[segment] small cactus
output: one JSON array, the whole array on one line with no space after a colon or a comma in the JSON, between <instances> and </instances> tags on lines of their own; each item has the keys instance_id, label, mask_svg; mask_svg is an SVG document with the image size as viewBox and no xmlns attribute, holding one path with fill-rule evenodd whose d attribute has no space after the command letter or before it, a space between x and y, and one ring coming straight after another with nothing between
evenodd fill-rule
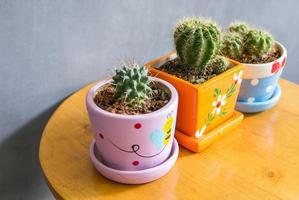
<instances>
[{"instance_id":1,"label":"small cactus","mask_svg":"<svg viewBox=\"0 0 299 200\"><path fill-rule=\"evenodd\" d=\"M241 36L246 34L247 33L249 29L247 24L242 22L236 22L229 25L229 32L240 34Z\"/></svg>"},{"instance_id":2,"label":"small cactus","mask_svg":"<svg viewBox=\"0 0 299 200\"><path fill-rule=\"evenodd\" d=\"M267 54L272 48L274 43L274 39L273 38L270 34L265 31L261 30L254 29L249 31L245 37L244 49L247 51L245 52L251 55L260 56Z\"/></svg>"},{"instance_id":3,"label":"small cactus","mask_svg":"<svg viewBox=\"0 0 299 200\"><path fill-rule=\"evenodd\" d=\"M221 50L221 54L233 59L237 59L240 58L243 53L244 46L242 37L238 34L233 32L227 32L223 38Z\"/></svg>"},{"instance_id":4,"label":"small cactus","mask_svg":"<svg viewBox=\"0 0 299 200\"><path fill-rule=\"evenodd\" d=\"M220 49L221 39L221 34L220 29L217 24L211 21L204 20L194 17L192 18L187 18L178 23L175 29L174 34L174 41L177 52L178 58L181 63L186 66L198 68L199 70L204 71L208 65L215 57L218 53Z\"/></svg>"},{"instance_id":5,"label":"small cactus","mask_svg":"<svg viewBox=\"0 0 299 200\"><path fill-rule=\"evenodd\" d=\"M243 55L253 56L257 57L261 57L267 54L272 50L274 43L274 39L270 34L265 31L258 29L254 29L250 28L247 24L243 23L234 23L229 26L228 31L224 37L223 37L221 53L224 55L233 59L240 60Z\"/></svg>"},{"instance_id":6,"label":"small cactus","mask_svg":"<svg viewBox=\"0 0 299 200\"><path fill-rule=\"evenodd\" d=\"M130 104L135 105L139 105L143 103L148 98L148 94L152 91L150 87L149 86L150 81L148 75L148 71L144 66L140 67L138 64L134 63L130 64L126 64L121 68L123 69L116 69L115 71L115 75L112 77L113 81L113 85L115 85L115 98L122 100L127 103Z\"/></svg>"},{"instance_id":7,"label":"small cactus","mask_svg":"<svg viewBox=\"0 0 299 200\"><path fill-rule=\"evenodd\" d=\"M229 61L227 59L217 56L213 61L211 65L213 67L213 71L215 74L219 74L227 70L229 66Z\"/></svg>"}]
</instances>

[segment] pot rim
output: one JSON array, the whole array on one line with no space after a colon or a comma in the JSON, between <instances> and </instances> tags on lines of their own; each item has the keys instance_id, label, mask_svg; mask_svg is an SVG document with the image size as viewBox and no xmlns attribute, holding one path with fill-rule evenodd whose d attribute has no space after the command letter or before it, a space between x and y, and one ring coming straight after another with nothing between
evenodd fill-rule
<instances>
[{"instance_id":1,"label":"pot rim","mask_svg":"<svg viewBox=\"0 0 299 200\"><path fill-rule=\"evenodd\" d=\"M161 83L168 88L171 93L171 97L168 103L161 108L155 111L149 113L136 115L127 115L112 113L101 108L96 105L93 99L94 97L95 92L101 87L107 83L111 82L113 78L107 78L103 80L96 83L92 88L88 90L88 92L86 96L86 103L91 109L100 114L108 116L112 118L125 119L142 119L150 117L154 117L164 112L167 112L168 109L177 103L178 99L178 94L175 88L169 83L161 79L154 77L150 77L151 80L154 81Z\"/></svg>"},{"instance_id":2,"label":"pot rim","mask_svg":"<svg viewBox=\"0 0 299 200\"><path fill-rule=\"evenodd\" d=\"M282 58L282 57L286 57L287 56L287 52L286 48L280 43L281 42L275 41L275 45L277 45L281 52L282 52L280 57L271 62L263 63L254 63L256 64L250 63L240 63L246 67L265 67L271 65L271 67L273 63L278 60Z\"/></svg>"},{"instance_id":3,"label":"pot rim","mask_svg":"<svg viewBox=\"0 0 299 200\"><path fill-rule=\"evenodd\" d=\"M280 43L276 41L275 43L280 50L281 52L281 56L273 61L272 62L257 64L241 63L244 67L243 79L253 79L264 78L272 76L278 73L279 72L281 72L284 67L283 62L287 57L287 52L284 46ZM278 71L272 71L274 64L275 64L278 63L279 65Z\"/></svg>"},{"instance_id":4,"label":"pot rim","mask_svg":"<svg viewBox=\"0 0 299 200\"><path fill-rule=\"evenodd\" d=\"M228 75L236 72L240 70L243 70L244 66L245 65L243 65L237 61L223 56L222 57L227 60L234 65L233 66L233 67L220 74L219 74L212 78L202 83L198 83L194 84L188 81L171 74L168 73L159 69L159 67L153 67L156 66L160 66L164 63L173 59L177 58L177 55L175 51L172 51L172 52L156 59L145 64L145 66L149 68L150 71L154 71L156 73L164 74L174 79L187 85L195 89L198 89L207 87L220 79L227 76Z\"/></svg>"}]
</instances>

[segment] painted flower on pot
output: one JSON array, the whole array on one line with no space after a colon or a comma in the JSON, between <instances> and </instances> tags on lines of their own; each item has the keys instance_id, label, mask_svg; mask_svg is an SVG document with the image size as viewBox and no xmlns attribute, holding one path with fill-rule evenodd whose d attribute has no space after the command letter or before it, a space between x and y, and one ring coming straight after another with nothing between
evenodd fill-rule
<instances>
[{"instance_id":1,"label":"painted flower on pot","mask_svg":"<svg viewBox=\"0 0 299 200\"><path fill-rule=\"evenodd\" d=\"M214 108L212 112L212 115L218 114L216 115L220 114L221 108L221 106L224 106L226 102L225 100L226 98L226 94L222 95L224 96L220 95L218 96L217 100L212 103L212 105Z\"/></svg>"},{"instance_id":2,"label":"painted flower on pot","mask_svg":"<svg viewBox=\"0 0 299 200\"><path fill-rule=\"evenodd\" d=\"M234 78L234 84L238 84L236 83L240 84L242 82L242 78L243 70L241 70L238 74L234 74L233 80Z\"/></svg>"},{"instance_id":3,"label":"painted flower on pot","mask_svg":"<svg viewBox=\"0 0 299 200\"><path fill-rule=\"evenodd\" d=\"M217 116L221 117L227 114L227 110L226 112L225 109L222 109L222 106L224 106L229 98L231 97L236 90L236 85L241 83L242 82L242 78L243 70L241 70L238 74L234 74L233 79L233 81L229 88L227 90L223 95L221 89L217 88L214 89L214 100L212 103L213 110L209 113L208 114L206 121L206 122L201 129L196 131L195 136L197 138L201 138L203 135L206 129L211 123L215 118Z\"/></svg>"}]
</instances>

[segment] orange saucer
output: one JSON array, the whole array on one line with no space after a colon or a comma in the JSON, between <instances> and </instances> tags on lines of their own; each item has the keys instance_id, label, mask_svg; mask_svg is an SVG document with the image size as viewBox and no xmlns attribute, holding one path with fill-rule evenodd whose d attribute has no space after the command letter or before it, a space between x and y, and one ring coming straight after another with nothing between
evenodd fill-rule
<instances>
[{"instance_id":1,"label":"orange saucer","mask_svg":"<svg viewBox=\"0 0 299 200\"><path fill-rule=\"evenodd\" d=\"M221 136L227 133L232 131L234 129L239 125L243 118L243 114L237 111L234 111L232 117L230 118L226 121L203 135L198 139L194 137L188 135L176 130L175 135L175 137L180 145L191 151L195 152L199 152L206 148L207 147Z\"/></svg>"}]
</instances>

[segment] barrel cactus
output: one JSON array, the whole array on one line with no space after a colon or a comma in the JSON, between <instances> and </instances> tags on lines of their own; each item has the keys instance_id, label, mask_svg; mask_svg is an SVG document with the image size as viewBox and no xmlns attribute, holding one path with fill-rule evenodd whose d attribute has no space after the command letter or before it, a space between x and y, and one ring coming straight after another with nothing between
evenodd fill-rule
<instances>
[{"instance_id":1,"label":"barrel cactus","mask_svg":"<svg viewBox=\"0 0 299 200\"><path fill-rule=\"evenodd\" d=\"M247 33L249 29L247 24L242 22L236 22L229 25L229 32L240 34L241 36L246 34Z\"/></svg>"},{"instance_id":2,"label":"barrel cactus","mask_svg":"<svg viewBox=\"0 0 299 200\"><path fill-rule=\"evenodd\" d=\"M187 18L178 23L175 28L174 35L174 41L177 53L180 63L184 65L184 66L193 67L203 71L206 69L209 64L215 57L218 53L220 49L221 39L221 33L220 29L217 24L212 21L207 20L194 17L192 18Z\"/></svg>"},{"instance_id":3,"label":"barrel cactus","mask_svg":"<svg viewBox=\"0 0 299 200\"><path fill-rule=\"evenodd\" d=\"M238 34L233 32L227 32L223 38L221 50L221 54L233 59L237 59L241 57L243 53L244 46L243 42L243 38Z\"/></svg>"},{"instance_id":4,"label":"barrel cactus","mask_svg":"<svg viewBox=\"0 0 299 200\"><path fill-rule=\"evenodd\" d=\"M254 29L249 31L248 32L245 39L244 45L246 52L247 53L251 55L260 56L261 56L268 53L272 48L274 43L274 39L268 32L261 30Z\"/></svg>"},{"instance_id":5,"label":"barrel cactus","mask_svg":"<svg viewBox=\"0 0 299 200\"><path fill-rule=\"evenodd\" d=\"M217 56L213 61L211 65L213 67L213 71L215 74L219 74L227 70L229 66L229 64L230 64L228 60L222 57Z\"/></svg>"},{"instance_id":6,"label":"barrel cactus","mask_svg":"<svg viewBox=\"0 0 299 200\"><path fill-rule=\"evenodd\" d=\"M138 64L134 63L130 64L124 64L122 68L123 69L116 69L115 71L115 75L112 77L113 81L113 85L115 85L115 95L114 95L118 100L122 100L127 103L133 105L139 105L143 104L146 99L148 99L148 94L152 91L149 85L150 84L150 80L148 76L148 71L144 66L140 67Z\"/></svg>"}]
</instances>

